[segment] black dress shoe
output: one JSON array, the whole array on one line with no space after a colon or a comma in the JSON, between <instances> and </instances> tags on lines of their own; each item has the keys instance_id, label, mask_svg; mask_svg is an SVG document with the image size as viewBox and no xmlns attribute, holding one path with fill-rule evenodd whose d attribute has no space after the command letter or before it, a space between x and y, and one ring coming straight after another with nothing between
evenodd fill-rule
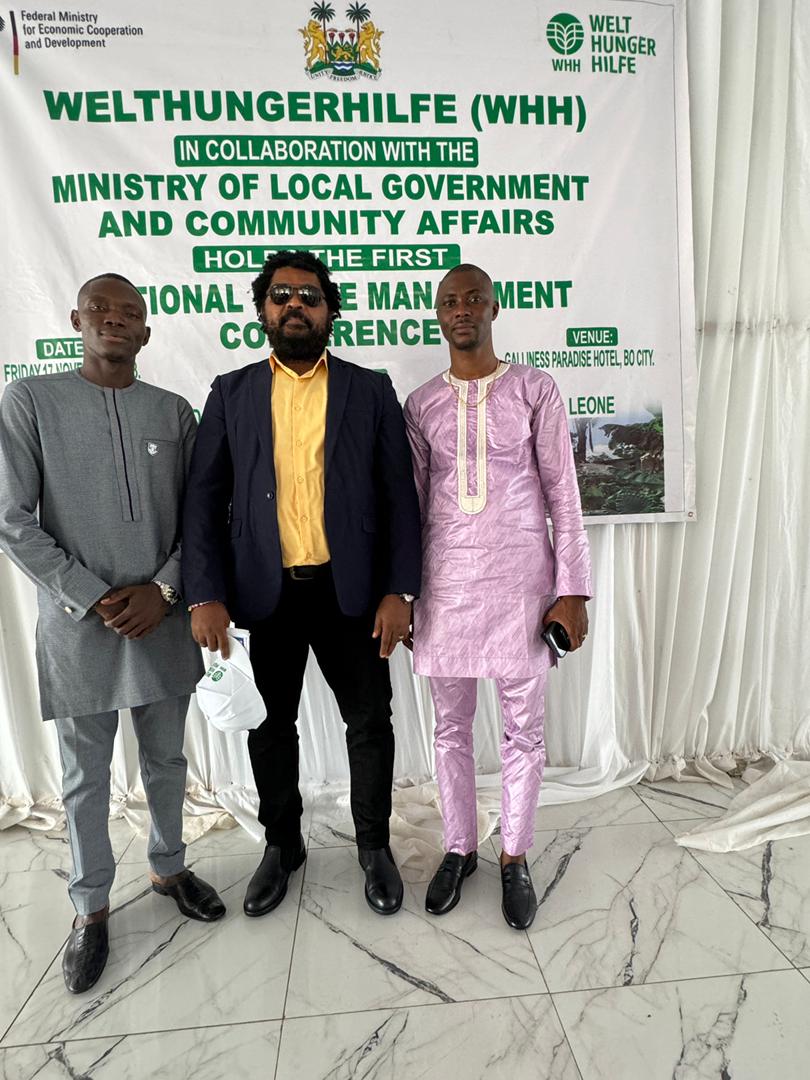
<instances>
[{"instance_id":1,"label":"black dress shoe","mask_svg":"<svg viewBox=\"0 0 810 1080\"><path fill-rule=\"evenodd\" d=\"M427 890L425 905L427 912L436 915L442 915L452 910L460 901L463 880L475 872L478 860L477 851L464 855L452 852L445 855Z\"/></svg>"},{"instance_id":2,"label":"black dress shoe","mask_svg":"<svg viewBox=\"0 0 810 1080\"><path fill-rule=\"evenodd\" d=\"M245 914L252 917L257 917L268 913L277 907L285 897L289 878L292 872L300 867L306 859L306 850L302 837L299 837L299 849L291 854L277 845L267 844L264 855L247 888L243 905Z\"/></svg>"},{"instance_id":3,"label":"black dress shoe","mask_svg":"<svg viewBox=\"0 0 810 1080\"><path fill-rule=\"evenodd\" d=\"M157 882L152 882L152 888L157 894L170 896L175 900L180 911L184 916L201 921L213 922L225 915L226 908L213 886L193 874L190 870L186 870L174 884L164 885Z\"/></svg>"},{"instance_id":4,"label":"black dress shoe","mask_svg":"<svg viewBox=\"0 0 810 1080\"><path fill-rule=\"evenodd\" d=\"M76 928L72 928L63 957L62 965L65 983L69 993L78 994L87 991L98 981L105 967L109 952L108 924L105 917L102 921L86 924Z\"/></svg>"},{"instance_id":5,"label":"black dress shoe","mask_svg":"<svg viewBox=\"0 0 810 1080\"><path fill-rule=\"evenodd\" d=\"M390 849L387 845L383 848L358 848L359 862L365 873L365 897L370 907L378 914L387 915L396 913L401 907L404 892L401 878Z\"/></svg>"},{"instance_id":6,"label":"black dress shoe","mask_svg":"<svg viewBox=\"0 0 810 1080\"><path fill-rule=\"evenodd\" d=\"M510 863L501 867L501 872L503 896L502 909L505 920L513 928L521 930L528 928L533 922L538 906L528 867L520 863Z\"/></svg>"}]
</instances>

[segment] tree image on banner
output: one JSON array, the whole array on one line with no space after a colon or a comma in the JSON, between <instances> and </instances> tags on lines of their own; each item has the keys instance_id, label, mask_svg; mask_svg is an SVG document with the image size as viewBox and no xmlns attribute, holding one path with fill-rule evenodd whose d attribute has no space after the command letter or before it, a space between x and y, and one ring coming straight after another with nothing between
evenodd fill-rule
<instances>
[{"instance_id":1,"label":"tree image on banner","mask_svg":"<svg viewBox=\"0 0 810 1080\"><path fill-rule=\"evenodd\" d=\"M311 7L309 13L311 17L306 27L299 30L304 39L304 47L307 73L313 78L325 74L335 79L354 79L359 75L376 79L381 74L380 57L380 40L383 32L372 23L370 9L364 4L358 3L350 4L345 13L346 19L355 24L353 29L348 28L340 29L326 26L335 18L335 9L330 3L318 3Z\"/></svg>"},{"instance_id":2,"label":"tree image on banner","mask_svg":"<svg viewBox=\"0 0 810 1080\"><path fill-rule=\"evenodd\" d=\"M589 515L628 514L643 514L661 512L664 507L664 439L662 410L660 404L650 404L644 407L650 419L645 420L637 416L624 418L627 422L602 422L604 416L571 421L570 431L582 503L583 512Z\"/></svg>"},{"instance_id":3,"label":"tree image on banner","mask_svg":"<svg viewBox=\"0 0 810 1080\"><path fill-rule=\"evenodd\" d=\"M572 15L565 13L561 13L554 16L549 22L547 26L546 34L549 45L558 53L567 56L577 52L584 42L584 29L579 19Z\"/></svg>"}]
</instances>

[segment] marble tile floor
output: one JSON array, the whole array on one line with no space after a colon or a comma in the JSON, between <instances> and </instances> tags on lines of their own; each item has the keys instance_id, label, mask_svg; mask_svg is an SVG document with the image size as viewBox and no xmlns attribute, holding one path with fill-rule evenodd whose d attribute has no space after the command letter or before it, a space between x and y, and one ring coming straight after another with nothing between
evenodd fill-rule
<instances>
[{"instance_id":1,"label":"marble tile floor","mask_svg":"<svg viewBox=\"0 0 810 1080\"><path fill-rule=\"evenodd\" d=\"M113 846L119 868L111 903L111 957L101 981L86 995L71 998L62 987L61 954L72 914L65 888L70 859L64 834L39 835L17 827L0 833L0 1080L191 1078L195 1080L421 1080L425 1078L547 1080L808 1080L810 1062L810 837L772 842L742 854L690 853L671 838L722 812L733 794L698 782L664 782L617 791L587 802L538 809L531 871L542 907L529 933L511 932L501 917L496 837L482 844L478 872L466 882L461 905L440 920L424 913L424 884L406 884L403 910L385 919L366 908L349 820L315 813L308 824L309 856L280 908L262 919L246 919L240 902L262 850L240 829L213 831L189 847L189 865L219 888L229 908L225 920L210 927L182 918L171 900L152 894L144 875L144 845L122 822L113 822Z\"/></svg>"}]
</instances>

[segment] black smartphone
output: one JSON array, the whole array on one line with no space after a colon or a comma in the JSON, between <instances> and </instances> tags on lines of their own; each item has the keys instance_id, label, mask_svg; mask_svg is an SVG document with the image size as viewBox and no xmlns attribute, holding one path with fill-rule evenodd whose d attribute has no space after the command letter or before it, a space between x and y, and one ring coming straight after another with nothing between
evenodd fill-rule
<instances>
[{"instance_id":1,"label":"black smartphone","mask_svg":"<svg viewBox=\"0 0 810 1080\"><path fill-rule=\"evenodd\" d=\"M553 621L544 628L541 635L543 639L549 646L558 658L563 658L571 647L571 642L566 630L560 623Z\"/></svg>"}]
</instances>

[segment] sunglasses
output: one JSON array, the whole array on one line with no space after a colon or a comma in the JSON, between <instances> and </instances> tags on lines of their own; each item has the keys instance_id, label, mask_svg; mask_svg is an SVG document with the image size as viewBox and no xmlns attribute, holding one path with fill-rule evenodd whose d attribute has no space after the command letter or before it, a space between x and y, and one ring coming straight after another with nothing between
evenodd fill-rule
<instances>
[{"instance_id":1,"label":"sunglasses","mask_svg":"<svg viewBox=\"0 0 810 1080\"><path fill-rule=\"evenodd\" d=\"M312 308L318 307L325 298L323 292L315 286L306 284L302 285L293 285L278 283L270 286L266 295L274 304L282 306L288 303L296 293L303 305Z\"/></svg>"}]
</instances>

